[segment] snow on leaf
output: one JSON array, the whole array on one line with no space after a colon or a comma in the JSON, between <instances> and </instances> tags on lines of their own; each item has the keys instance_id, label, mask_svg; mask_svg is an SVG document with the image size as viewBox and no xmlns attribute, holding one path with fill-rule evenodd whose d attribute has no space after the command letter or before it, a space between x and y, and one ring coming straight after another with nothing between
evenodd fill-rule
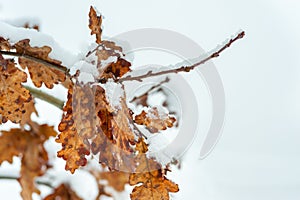
<instances>
[{"instance_id":1,"label":"snow on leaf","mask_svg":"<svg viewBox=\"0 0 300 200\"><path fill-rule=\"evenodd\" d=\"M91 30L91 35L95 34L96 36L96 43L100 44L101 42L102 29L101 28L102 20L102 16L100 15L98 16L96 11L91 5L89 15L89 27Z\"/></svg>"},{"instance_id":2,"label":"snow on leaf","mask_svg":"<svg viewBox=\"0 0 300 200\"><path fill-rule=\"evenodd\" d=\"M103 40L97 47L94 51L97 58L98 64L98 65L102 64L100 65L104 66L104 63L111 57L119 57L124 54L122 54L122 47L116 45L115 42L111 41ZM89 52L88 56L89 55L93 52Z\"/></svg>"},{"instance_id":3,"label":"snow on leaf","mask_svg":"<svg viewBox=\"0 0 300 200\"><path fill-rule=\"evenodd\" d=\"M161 200L159 199L169 200L169 194L170 192L174 193L179 191L178 185L174 183L166 178L166 171L162 169L161 165L152 158L148 158L145 153L148 151L147 145L141 137L136 145L136 149L139 153L136 159L138 165L136 169L136 173L131 173L129 179L129 183L131 186L135 186L130 196L131 200Z\"/></svg>"},{"instance_id":4,"label":"snow on leaf","mask_svg":"<svg viewBox=\"0 0 300 200\"><path fill-rule=\"evenodd\" d=\"M156 107L149 109L148 112L143 111L138 115L135 116L135 123L139 124L140 125L145 125L150 132L152 133L156 133L161 130L165 130L168 128L169 128L173 127L174 123L175 123L176 119L161 111Z\"/></svg>"},{"instance_id":5,"label":"snow on leaf","mask_svg":"<svg viewBox=\"0 0 300 200\"><path fill-rule=\"evenodd\" d=\"M20 66L24 69L27 67L31 78L33 82L36 87L41 87L42 83L44 83L47 88L53 88L54 84L65 81L66 77L64 72L57 70L59 69L54 69L46 65L46 63L40 62L24 57L19 57L19 62ZM50 58L48 55L52 50L51 48L47 46L39 47L31 47L29 43L31 41L28 39L24 39L14 44L14 48L15 48L17 53L24 55L27 55L36 58L55 65L59 65L62 63L61 62Z\"/></svg>"},{"instance_id":6,"label":"snow on leaf","mask_svg":"<svg viewBox=\"0 0 300 200\"><path fill-rule=\"evenodd\" d=\"M27 82L27 76L25 72L23 72L16 67L14 61L9 59L4 59L0 53L0 124L8 121L9 120L15 123L19 123L22 118L24 113L28 111L25 110L25 104L30 102L32 99L29 91L23 87L22 87L21 83Z\"/></svg>"},{"instance_id":7,"label":"snow on leaf","mask_svg":"<svg viewBox=\"0 0 300 200\"><path fill-rule=\"evenodd\" d=\"M57 189L56 187L52 194L50 194L43 199L45 200L81 200L83 199L79 197L70 187L70 186L64 184L62 184L57 187Z\"/></svg>"},{"instance_id":8,"label":"snow on leaf","mask_svg":"<svg viewBox=\"0 0 300 200\"><path fill-rule=\"evenodd\" d=\"M131 63L121 57L123 57L122 48L116 45L114 42L110 41L102 41L102 43L97 48L95 52L95 54L97 58L97 66L99 73L99 77L102 83L104 83L110 78L116 79L121 77L128 72L130 72Z\"/></svg>"},{"instance_id":9,"label":"snow on leaf","mask_svg":"<svg viewBox=\"0 0 300 200\"><path fill-rule=\"evenodd\" d=\"M48 163L48 156L43 144L50 136L55 136L56 134L53 128L47 125L39 125L35 123L31 124L35 126L30 131L19 129L12 129L9 131L2 131L2 135L0 137L0 164L5 160L12 163L12 157L17 156L21 157L21 167L20 176L18 180L22 188L21 195L23 199L32 199L32 193L39 193L39 191L36 187L34 181L36 177L43 175L49 166Z\"/></svg>"}]
</instances>

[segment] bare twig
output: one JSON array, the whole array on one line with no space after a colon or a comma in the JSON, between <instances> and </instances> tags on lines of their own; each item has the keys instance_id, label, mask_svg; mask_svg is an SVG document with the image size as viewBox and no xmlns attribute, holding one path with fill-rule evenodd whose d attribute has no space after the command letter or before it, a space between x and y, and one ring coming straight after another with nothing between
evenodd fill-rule
<instances>
[{"instance_id":1,"label":"bare twig","mask_svg":"<svg viewBox=\"0 0 300 200\"><path fill-rule=\"evenodd\" d=\"M133 76L129 76L119 79L118 82L131 81L133 80L140 81L140 82L145 78L163 75L173 73L184 72L188 72L201 65L212 59L217 57L226 49L231 46L231 44L238 40L243 38L246 32L242 31L234 38L229 40L225 45L218 50L212 53L208 56L202 60L190 66L183 66L179 68L173 69L157 72L148 71L146 74L141 75L132 77Z\"/></svg>"},{"instance_id":2,"label":"bare twig","mask_svg":"<svg viewBox=\"0 0 300 200\"><path fill-rule=\"evenodd\" d=\"M22 86L29 90L31 94L35 97L45 101L53 105L62 110L64 105L64 101L63 101L52 96L40 90L38 90L34 88L27 86Z\"/></svg>"},{"instance_id":3,"label":"bare twig","mask_svg":"<svg viewBox=\"0 0 300 200\"><path fill-rule=\"evenodd\" d=\"M30 60L36 62L40 63L47 66L48 67L58 70L65 73L68 77L69 73L68 75L68 69L65 67L61 65L49 62L42 59L41 59L31 56L25 54L21 54L16 52L4 51L0 51L0 54L12 56L18 57L22 57Z\"/></svg>"},{"instance_id":4,"label":"bare twig","mask_svg":"<svg viewBox=\"0 0 300 200\"><path fill-rule=\"evenodd\" d=\"M98 50L99 47L103 45L104 44L101 44L97 45L97 47L91 51L88 52L85 57L88 57L93 53Z\"/></svg>"},{"instance_id":5,"label":"bare twig","mask_svg":"<svg viewBox=\"0 0 300 200\"><path fill-rule=\"evenodd\" d=\"M155 85L150 88L145 92L142 94L138 96L136 96L129 102L132 103L143 98L148 96L150 92L151 92L159 87L163 84L169 82L169 80L170 80L167 76L166 79Z\"/></svg>"}]
</instances>

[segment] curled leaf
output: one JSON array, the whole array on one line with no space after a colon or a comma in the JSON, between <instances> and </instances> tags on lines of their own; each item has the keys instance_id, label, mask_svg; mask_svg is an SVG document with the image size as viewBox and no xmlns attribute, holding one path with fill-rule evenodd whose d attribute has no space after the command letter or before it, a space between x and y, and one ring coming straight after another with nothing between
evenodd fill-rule
<instances>
[{"instance_id":1,"label":"curled leaf","mask_svg":"<svg viewBox=\"0 0 300 200\"><path fill-rule=\"evenodd\" d=\"M103 78L107 80L107 79L112 78L119 78L121 77L128 72L132 70L130 69L131 63L122 58L117 58L119 59L115 62L113 62L108 65L104 68L104 72L101 77L103 80Z\"/></svg>"},{"instance_id":2,"label":"curled leaf","mask_svg":"<svg viewBox=\"0 0 300 200\"><path fill-rule=\"evenodd\" d=\"M101 42L102 29L101 28L102 20L102 16L100 15L98 16L96 11L91 5L89 15L89 27L91 31L91 35L95 34L96 36L96 43L100 44Z\"/></svg>"},{"instance_id":3,"label":"curled leaf","mask_svg":"<svg viewBox=\"0 0 300 200\"><path fill-rule=\"evenodd\" d=\"M102 41L102 43L97 48L95 52L95 54L97 57L97 66L99 73L99 79L100 79L102 83L104 83L110 78L116 79L121 77L128 72L130 72L131 63L121 57L123 56L122 52L122 48L118 46L113 42L109 41Z\"/></svg>"},{"instance_id":4,"label":"curled leaf","mask_svg":"<svg viewBox=\"0 0 300 200\"><path fill-rule=\"evenodd\" d=\"M150 132L152 133L156 133L161 130L165 130L172 127L176 121L177 120L173 117L172 117L165 113L160 112L158 109L158 108L155 107L150 109L149 108L148 112L143 111L138 115L135 116L135 123L139 124L140 125L145 125Z\"/></svg>"}]
</instances>

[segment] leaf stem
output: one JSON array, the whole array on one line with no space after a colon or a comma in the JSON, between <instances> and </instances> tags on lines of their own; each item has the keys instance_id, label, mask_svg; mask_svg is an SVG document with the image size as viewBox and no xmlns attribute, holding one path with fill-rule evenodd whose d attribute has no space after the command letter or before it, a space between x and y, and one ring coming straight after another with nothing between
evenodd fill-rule
<instances>
[{"instance_id":1,"label":"leaf stem","mask_svg":"<svg viewBox=\"0 0 300 200\"><path fill-rule=\"evenodd\" d=\"M60 71L65 73L68 77L69 73L68 75L68 69L65 67L59 64L52 63L45 60L40 59L35 57L24 54L16 53L18 52L2 51L1 49L0 54L12 56L18 57L22 57L33 61L36 62L40 63L49 67Z\"/></svg>"},{"instance_id":2,"label":"leaf stem","mask_svg":"<svg viewBox=\"0 0 300 200\"><path fill-rule=\"evenodd\" d=\"M62 110L64 105L64 101L61 100L42 91L31 87L29 86L22 86L29 90L34 97L38 98L47 102L53 105Z\"/></svg>"},{"instance_id":3,"label":"leaf stem","mask_svg":"<svg viewBox=\"0 0 300 200\"><path fill-rule=\"evenodd\" d=\"M188 72L201 65L214 58L219 57L219 56L223 51L231 46L231 44L238 40L243 38L245 36L245 32L243 31L242 31L234 38L229 40L226 44L222 46L219 50L215 51L208 56L202 60L190 66L182 66L178 68L174 69L167 70L163 71L155 72L149 71L145 74L133 77L129 75L129 76L119 79L118 82L131 81L133 80L140 81L140 82L145 78L163 75L173 73L184 72Z\"/></svg>"},{"instance_id":4,"label":"leaf stem","mask_svg":"<svg viewBox=\"0 0 300 200\"><path fill-rule=\"evenodd\" d=\"M54 188L54 186L49 182L42 181L36 180L35 182L40 185L42 185L46 186L50 188ZM5 176L1 175L0 178L0 180L18 180L19 177L9 176Z\"/></svg>"}]
</instances>

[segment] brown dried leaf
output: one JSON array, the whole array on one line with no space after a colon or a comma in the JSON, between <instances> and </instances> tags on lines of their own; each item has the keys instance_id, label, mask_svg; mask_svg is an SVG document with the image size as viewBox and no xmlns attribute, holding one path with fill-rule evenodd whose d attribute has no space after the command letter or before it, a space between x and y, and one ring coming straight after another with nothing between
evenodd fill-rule
<instances>
[{"instance_id":1,"label":"brown dried leaf","mask_svg":"<svg viewBox=\"0 0 300 200\"><path fill-rule=\"evenodd\" d=\"M129 183L131 186L135 186L132 192L130 196L131 200L161 200L159 199L169 200L169 194L170 192L174 193L179 191L178 185L167 179L165 176L166 175L165 170L162 169L160 164L155 161L155 160L147 158L146 153L148 148L146 144L143 139L139 139L135 149L139 152L137 159L137 165L136 173L132 173L129 178ZM137 184L142 184L138 186L136 186Z\"/></svg>"},{"instance_id":2,"label":"brown dried leaf","mask_svg":"<svg viewBox=\"0 0 300 200\"><path fill-rule=\"evenodd\" d=\"M42 83L44 83L47 88L53 88L54 84L65 81L66 78L65 73L56 69L50 68L50 67L46 65L46 63L34 61L34 60L23 57L19 57L19 62L20 66L24 69L27 67L31 78L33 82L36 87L41 87ZM20 54L26 55L45 61L45 62L57 65L61 65L61 62L50 58L49 54L52 50L51 48L47 46L39 47L31 47L29 43L30 41L29 39L25 39L16 43L14 46L16 48L16 52Z\"/></svg>"},{"instance_id":3,"label":"brown dried leaf","mask_svg":"<svg viewBox=\"0 0 300 200\"><path fill-rule=\"evenodd\" d=\"M38 115L37 110L36 111L34 100L33 100L29 102L24 104L24 110L26 111L22 116L20 123L21 128L25 128L23 127L27 124L31 124L32 123L31 116L34 112L37 116Z\"/></svg>"},{"instance_id":4,"label":"brown dried leaf","mask_svg":"<svg viewBox=\"0 0 300 200\"><path fill-rule=\"evenodd\" d=\"M92 144L93 154L100 152L99 158L99 162L104 164L112 170L125 171L130 170L134 167L134 163L132 163L133 150L132 145L136 144L135 143L134 138L134 132L130 126L131 116L131 112L126 104L125 99L121 99L121 104L122 108L114 112L110 112L107 110L101 110L97 113L100 119L102 133L100 132L98 136L93 140ZM102 135L105 134L105 136Z\"/></svg>"},{"instance_id":5,"label":"brown dried leaf","mask_svg":"<svg viewBox=\"0 0 300 200\"><path fill-rule=\"evenodd\" d=\"M43 199L45 200L81 200L83 199L79 197L68 185L62 184L56 188L55 189L52 194L50 194Z\"/></svg>"},{"instance_id":6,"label":"brown dried leaf","mask_svg":"<svg viewBox=\"0 0 300 200\"><path fill-rule=\"evenodd\" d=\"M2 50L9 51L11 48L11 46L9 42L7 41L9 40L7 40L2 37L0 37L0 50Z\"/></svg>"},{"instance_id":7,"label":"brown dried leaf","mask_svg":"<svg viewBox=\"0 0 300 200\"><path fill-rule=\"evenodd\" d=\"M145 125L150 132L152 133L156 133L161 130L165 130L172 127L176 121L176 119L164 113L160 113L156 107L149 109L148 113L147 113L144 111L143 111L138 115L135 116L135 123L139 124L140 125Z\"/></svg>"},{"instance_id":8,"label":"brown dried leaf","mask_svg":"<svg viewBox=\"0 0 300 200\"><path fill-rule=\"evenodd\" d=\"M22 87L21 83L25 83L27 81L27 77L26 73L18 69L13 61L14 60L4 59L1 54L0 57L0 97L0 124L8 121L9 120L15 123L19 123L22 119L23 115L26 111L25 104L30 102L32 99L29 91L23 87Z\"/></svg>"},{"instance_id":9,"label":"brown dried leaf","mask_svg":"<svg viewBox=\"0 0 300 200\"><path fill-rule=\"evenodd\" d=\"M101 30L102 19L102 15L98 16L97 13L93 7L91 5L89 15L89 27L91 30L91 35L95 34L96 36L96 43L100 44L101 42L102 28Z\"/></svg>"},{"instance_id":10,"label":"brown dried leaf","mask_svg":"<svg viewBox=\"0 0 300 200\"><path fill-rule=\"evenodd\" d=\"M15 156L19 156L23 152L26 147L26 142L24 138L23 138L21 134L7 133L6 133L2 131L2 135L0 137L0 165L5 161L12 163L13 161L13 157Z\"/></svg>"},{"instance_id":11,"label":"brown dried leaf","mask_svg":"<svg viewBox=\"0 0 300 200\"><path fill-rule=\"evenodd\" d=\"M75 94L73 96L73 85L70 86L68 93L68 101L63 109L64 113L62 120L59 125L58 130L61 132L56 140L57 143L62 143L62 149L57 153L58 157L62 157L66 162L65 170L69 170L73 173L81 166L85 166L87 162L86 156L90 154L89 150L89 146L84 143L84 138L79 136L79 133L86 135L91 135L91 132L85 133L92 126L83 123L89 123L88 116L85 121L81 124L77 122L80 121L75 119L73 115L85 117L84 114L90 114L88 107L80 111L79 107L78 108L78 114L72 110L76 107L74 107L73 101L78 101L82 100L86 104L89 102L88 99L82 99L86 96L79 94L77 99ZM84 93L85 90L78 90ZM82 106L80 102L78 106L81 106ZM75 91L78 91L76 88Z\"/></svg>"},{"instance_id":12,"label":"brown dried leaf","mask_svg":"<svg viewBox=\"0 0 300 200\"><path fill-rule=\"evenodd\" d=\"M110 172L102 172L100 176L102 180L103 179L104 179L108 181L108 185L115 189L116 191L120 192L124 191L125 187L126 184L129 183L129 173L118 171L112 171Z\"/></svg>"},{"instance_id":13,"label":"brown dried leaf","mask_svg":"<svg viewBox=\"0 0 300 200\"><path fill-rule=\"evenodd\" d=\"M100 199L100 196L104 195L105 196L111 197L113 195L106 190L107 185L108 186L114 188L117 192L121 192L124 191L125 187L125 185L129 183L129 173L118 171L98 171L94 170L89 172L95 177L98 187L98 195L96 199ZM104 183L103 180L106 180L107 182L108 183Z\"/></svg>"},{"instance_id":14,"label":"brown dried leaf","mask_svg":"<svg viewBox=\"0 0 300 200\"><path fill-rule=\"evenodd\" d=\"M60 61L50 58L49 55L52 50L51 47L47 46L39 47L31 47L29 43L30 43L30 40L28 39L23 39L25 40L21 40L15 44L14 43L14 48L15 48L17 53L34 57L54 64L60 65L61 63Z\"/></svg>"},{"instance_id":15,"label":"brown dried leaf","mask_svg":"<svg viewBox=\"0 0 300 200\"><path fill-rule=\"evenodd\" d=\"M88 84L82 85L76 84L69 89L68 100L64 108L65 113L59 127L60 134L55 142L62 143L62 150L58 151L58 156L64 158L67 162L65 168L73 173L80 166L85 166L87 161L85 156L89 155L90 151L95 155L100 152L99 162L106 164L110 168L119 170L126 164L124 160L120 159L130 155L133 150L132 146L134 143L134 134L129 124L130 112L124 100L122 104L122 109L114 111L106 100L105 91L100 85L94 85Z\"/></svg>"},{"instance_id":16,"label":"brown dried leaf","mask_svg":"<svg viewBox=\"0 0 300 200\"><path fill-rule=\"evenodd\" d=\"M140 181L144 184L140 186L136 186L133 190L130 196L131 200L158 200L162 199L165 200L169 200L169 194L170 192L174 193L179 191L178 185L173 182L169 180L158 170L150 173L149 174L142 177L140 178L145 179L147 180L145 181ZM129 183L136 185L135 184L134 179L131 180L134 181Z\"/></svg>"},{"instance_id":17,"label":"brown dried leaf","mask_svg":"<svg viewBox=\"0 0 300 200\"><path fill-rule=\"evenodd\" d=\"M23 199L32 199L32 193L39 193L39 190L35 186L34 180L38 176L43 175L48 167L48 156L43 144L50 136L55 136L56 134L53 128L46 125L42 125L34 124L35 128L29 131L18 129L12 129L9 131L2 131L2 135L0 137L0 163L6 160L11 163L13 156L20 156L22 160L21 161L21 168L20 177L18 180L22 188L21 195Z\"/></svg>"},{"instance_id":18,"label":"brown dried leaf","mask_svg":"<svg viewBox=\"0 0 300 200\"><path fill-rule=\"evenodd\" d=\"M130 69L131 63L122 58L118 58L117 62L114 62L108 65L104 68L104 71L101 75L101 79L106 79L106 80L110 78L119 78L121 77L128 72L132 70Z\"/></svg>"},{"instance_id":19,"label":"brown dried leaf","mask_svg":"<svg viewBox=\"0 0 300 200\"><path fill-rule=\"evenodd\" d=\"M100 43L106 48L104 49L109 49L114 51L115 52L121 53L123 51L122 47L115 44L115 42L111 41L104 40Z\"/></svg>"},{"instance_id":20,"label":"brown dried leaf","mask_svg":"<svg viewBox=\"0 0 300 200\"><path fill-rule=\"evenodd\" d=\"M109 41L102 41L102 42L97 49L95 53L97 57L97 67L99 72L99 76L103 83L107 81L110 78L114 78L114 79L122 77L126 73L131 71L130 66L131 68L131 63L126 60L122 58L122 48L118 46L113 42ZM114 62L107 63L107 59L111 58L113 57L117 60Z\"/></svg>"},{"instance_id":21,"label":"brown dried leaf","mask_svg":"<svg viewBox=\"0 0 300 200\"><path fill-rule=\"evenodd\" d=\"M109 57L114 56L120 57L122 53L122 47L116 45L115 42L104 40L103 40L99 46L95 49L96 51L95 55L97 56L98 67L104 61L108 59ZM88 55L92 53L90 51Z\"/></svg>"}]
</instances>

